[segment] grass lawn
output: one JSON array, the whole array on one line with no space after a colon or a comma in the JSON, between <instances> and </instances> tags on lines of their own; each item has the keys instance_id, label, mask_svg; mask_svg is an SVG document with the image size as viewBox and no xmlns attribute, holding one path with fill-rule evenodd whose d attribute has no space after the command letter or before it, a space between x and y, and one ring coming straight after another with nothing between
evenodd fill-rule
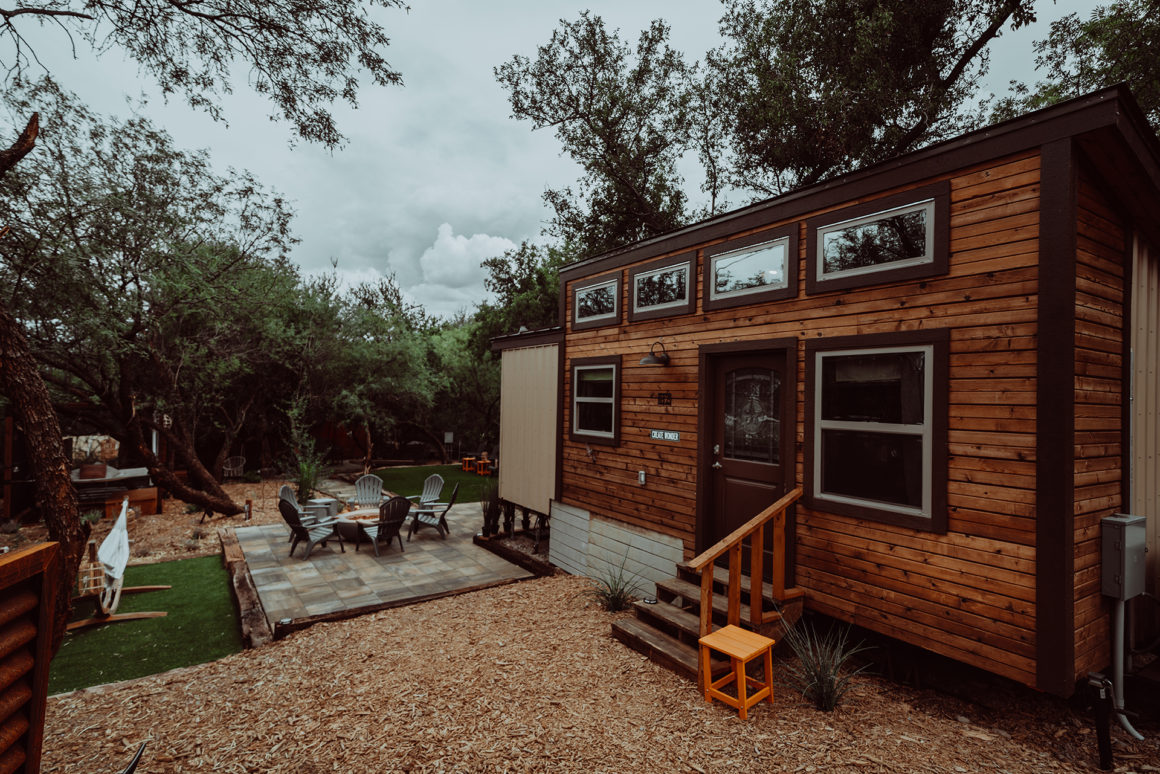
<instances>
[{"instance_id":1,"label":"grass lawn","mask_svg":"<svg viewBox=\"0 0 1160 774\"><path fill-rule=\"evenodd\" d=\"M488 484L496 485L495 477L482 477L475 474L462 471L461 465L447 465L404 467L380 469L374 473L383 479L384 488L405 496L420 494L426 477L437 473L444 478L443 498L450 497L451 488L457 483L461 484L456 502L478 502L483 499L484 488Z\"/></svg>"},{"instance_id":2,"label":"grass lawn","mask_svg":"<svg viewBox=\"0 0 1160 774\"><path fill-rule=\"evenodd\" d=\"M66 635L63 645L50 666L49 694L163 672L173 668L211 661L241 650L242 643L236 606L229 588L229 579L219 555L125 568L125 586L169 584L173 589L137 594L123 594L116 612L167 611L167 617L107 624L86 628ZM90 609L78 605L73 618L86 618Z\"/></svg>"}]
</instances>

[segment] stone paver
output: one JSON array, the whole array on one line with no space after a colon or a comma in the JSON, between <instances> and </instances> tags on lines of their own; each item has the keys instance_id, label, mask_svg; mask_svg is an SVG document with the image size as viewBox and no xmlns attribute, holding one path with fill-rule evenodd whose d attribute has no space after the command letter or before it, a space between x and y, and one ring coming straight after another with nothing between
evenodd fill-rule
<instances>
[{"instance_id":1,"label":"stone paver","mask_svg":"<svg viewBox=\"0 0 1160 774\"><path fill-rule=\"evenodd\" d=\"M390 548L380 543L378 558L371 546L364 542L356 552L353 544L347 544L343 554L336 539L316 547L307 560L301 558L305 548L300 544L291 558L288 528L281 524L237 528L236 533L271 629L277 622L345 611L353 616L362 611L439 594L451 594L466 589L532 577L531 573L473 544L472 539L482 520L478 503L456 505L447 516L451 534L444 540L431 527L418 530L408 543L406 533L409 522L403 528L404 551L396 540Z\"/></svg>"}]
</instances>

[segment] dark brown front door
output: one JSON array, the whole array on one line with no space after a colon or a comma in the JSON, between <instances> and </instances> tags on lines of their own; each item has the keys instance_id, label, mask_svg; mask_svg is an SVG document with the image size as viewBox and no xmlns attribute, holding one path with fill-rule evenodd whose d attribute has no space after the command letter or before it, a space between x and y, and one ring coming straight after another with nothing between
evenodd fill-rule
<instances>
[{"instance_id":1,"label":"dark brown front door","mask_svg":"<svg viewBox=\"0 0 1160 774\"><path fill-rule=\"evenodd\" d=\"M759 354L724 355L710 359L711 376L708 382L712 389L708 436L709 515L708 545L715 543L777 500L784 492L784 465L792 465L792 460L784 460L783 427L793 427L785 423L786 393L793 389L784 380L785 360L783 352L767 352Z\"/></svg>"}]
</instances>

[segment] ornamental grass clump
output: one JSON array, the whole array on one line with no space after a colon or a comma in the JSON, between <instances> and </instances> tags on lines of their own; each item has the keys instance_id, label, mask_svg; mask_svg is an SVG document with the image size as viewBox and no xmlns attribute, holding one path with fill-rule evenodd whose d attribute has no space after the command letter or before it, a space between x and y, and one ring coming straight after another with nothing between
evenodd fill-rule
<instances>
[{"instance_id":1,"label":"ornamental grass clump","mask_svg":"<svg viewBox=\"0 0 1160 774\"><path fill-rule=\"evenodd\" d=\"M627 560L627 553L618 568L612 570L611 565L602 577L591 579L593 586L589 591L590 595L598 601L604 609L610 612L618 612L629 608L635 599L635 594L638 590L638 575L631 573L626 573L625 567Z\"/></svg>"},{"instance_id":2,"label":"ornamental grass clump","mask_svg":"<svg viewBox=\"0 0 1160 774\"><path fill-rule=\"evenodd\" d=\"M860 643L850 645L848 626L830 626L824 634L820 634L814 625L799 623L787 628L784 637L797 657L797 664L789 666L791 681L807 700L813 701L817 709L828 712L833 710L839 705L850 686L852 678L866 669L868 664L852 670L846 666L853 656L869 649Z\"/></svg>"}]
</instances>

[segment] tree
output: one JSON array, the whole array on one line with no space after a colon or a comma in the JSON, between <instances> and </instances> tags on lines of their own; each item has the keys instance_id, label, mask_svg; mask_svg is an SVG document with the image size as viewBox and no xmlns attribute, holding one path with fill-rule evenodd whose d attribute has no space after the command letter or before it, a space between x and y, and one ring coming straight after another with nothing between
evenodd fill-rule
<instances>
[{"instance_id":1,"label":"tree","mask_svg":"<svg viewBox=\"0 0 1160 774\"><path fill-rule=\"evenodd\" d=\"M1128 84L1153 128L1160 132L1160 65L1156 53L1160 48L1160 18L1156 3L1151 0L1119 0L1094 9L1086 21L1073 13L1053 22L1048 38L1036 43L1036 69L1043 72L1045 78L1032 86L1012 81L1013 94L999 101L992 117L997 120L1011 117L1101 88L1123 82Z\"/></svg>"},{"instance_id":2,"label":"tree","mask_svg":"<svg viewBox=\"0 0 1160 774\"><path fill-rule=\"evenodd\" d=\"M58 411L81 419L115 437L146 461L155 480L183 499L226 514L239 511L200 460L193 445L201 420L234 407L241 380L254 370L254 354L269 350L255 315L267 308L266 298L292 290L296 275L284 259L290 244L288 209L243 173L222 179L211 172L206 154L175 151L168 136L142 118L107 122L92 114L46 79L23 95L14 95L18 115L35 99L52 122L41 136L41 153L30 156L0 184L0 222L11 223L11 233L0 245L0 273L5 281L4 305L19 319L53 390ZM162 434L190 474L191 486L181 482L151 450L150 433Z\"/></svg>"},{"instance_id":3,"label":"tree","mask_svg":"<svg viewBox=\"0 0 1160 774\"><path fill-rule=\"evenodd\" d=\"M563 21L547 44L539 47L535 60L519 55L494 70L498 81L508 92L514 118L531 121L534 129L553 128L564 149L585 171L577 187L546 191L544 197L555 213L549 232L566 243L574 244L582 255L592 254L674 229L684 222L686 201L675 165L685 149L689 129L687 71L679 53L668 46L668 26L658 19L642 32L634 53L615 31L609 34L600 17L584 11L576 22Z\"/></svg>"},{"instance_id":4,"label":"tree","mask_svg":"<svg viewBox=\"0 0 1160 774\"><path fill-rule=\"evenodd\" d=\"M330 0L320 3L289 0L42 0L0 9L0 39L8 44L0 50L0 61L11 76L19 78L38 56L21 30L28 24L51 24L59 28L73 46L77 37L97 52L119 48L157 82L164 94L179 94L192 106L221 120L221 97L232 92L232 71L238 64L248 68L249 86L270 99L274 107L272 118L288 121L301 139L334 147L343 141L328 107L339 99L356 106L359 82L355 74L364 71L376 85L401 84L401 74L391 69L380 52L390 42L383 27L368 15L366 7L406 8L402 0Z\"/></svg>"},{"instance_id":5,"label":"tree","mask_svg":"<svg viewBox=\"0 0 1160 774\"><path fill-rule=\"evenodd\" d=\"M987 67L985 48L1009 22L1013 28L1034 20L1031 0L945 0L917 4L903 0L729 0L720 28L727 42L708 56L708 67L725 122L726 145L732 154L726 174L731 185L767 197L900 154L967 129L971 119L963 110Z\"/></svg>"},{"instance_id":6,"label":"tree","mask_svg":"<svg viewBox=\"0 0 1160 774\"><path fill-rule=\"evenodd\" d=\"M468 338L471 350L480 358L490 357L490 340L495 337L515 333L521 329L534 330L559 325L559 268L574 256L571 250L554 246L541 247L525 241L519 247L505 252L503 256L486 259L482 265L489 273L484 282L486 289L497 296L494 302L484 302L478 305L474 318L475 324Z\"/></svg>"}]
</instances>

